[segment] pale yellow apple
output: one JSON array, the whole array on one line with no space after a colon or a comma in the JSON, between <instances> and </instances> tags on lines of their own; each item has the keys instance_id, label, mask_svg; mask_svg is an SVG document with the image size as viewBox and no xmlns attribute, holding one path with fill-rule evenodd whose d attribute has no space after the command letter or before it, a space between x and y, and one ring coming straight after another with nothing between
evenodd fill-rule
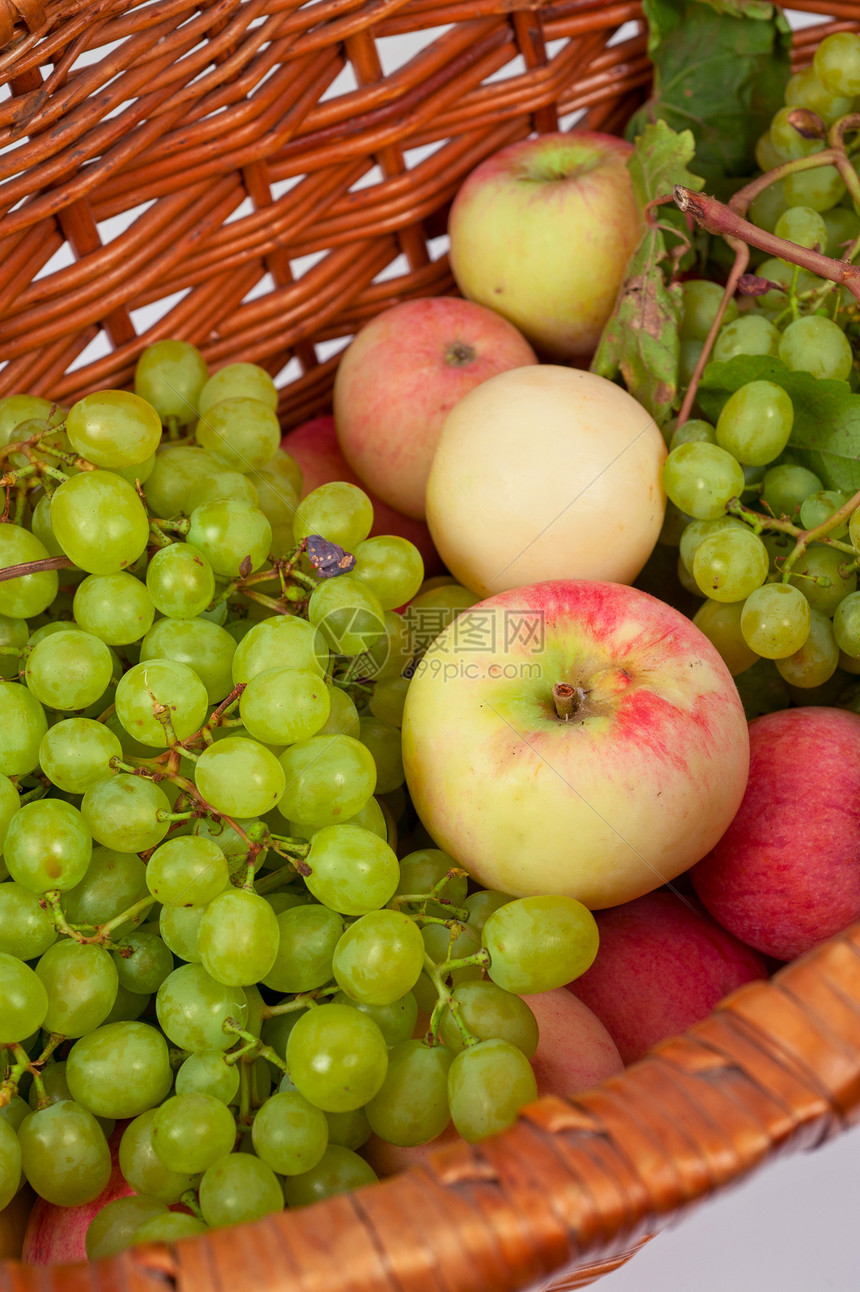
<instances>
[{"instance_id":1,"label":"pale yellow apple","mask_svg":"<svg viewBox=\"0 0 860 1292\"><path fill-rule=\"evenodd\" d=\"M631 583L642 569L660 534L666 502L660 476L666 453L665 442L650 413L620 387L593 373L552 365L523 367L494 376L466 395L447 415L430 473L427 491L427 522L441 558L460 583L483 596L549 579L582 578Z\"/></svg>"}]
</instances>

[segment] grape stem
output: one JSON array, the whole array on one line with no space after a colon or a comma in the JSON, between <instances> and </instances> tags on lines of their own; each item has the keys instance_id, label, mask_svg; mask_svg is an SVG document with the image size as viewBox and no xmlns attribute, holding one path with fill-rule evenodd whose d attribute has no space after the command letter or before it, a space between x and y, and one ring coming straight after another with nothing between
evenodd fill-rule
<instances>
[{"instance_id":1,"label":"grape stem","mask_svg":"<svg viewBox=\"0 0 860 1292\"><path fill-rule=\"evenodd\" d=\"M265 1005L260 1012L263 1020L298 1011L316 1005L320 999L335 994L340 990L339 986L336 982L309 992L297 993L276 1005Z\"/></svg>"},{"instance_id":2,"label":"grape stem","mask_svg":"<svg viewBox=\"0 0 860 1292\"><path fill-rule=\"evenodd\" d=\"M66 556L53 556L37 560L4 567L0 569L0 581L5 581L34 574L39 572L74 568L74 562Z\"/></svg>"},{"instance_id":3,"label":"grape stem","mask_svg":"<svg viewBox=\"0 0 860 1292\"><path fill-rule=\"evenodd\" d=\"M460 1016L459 1004L453 998L452 992L448 989L439 966L425 952L424 963L424 971L433 983L437 993L437 1000L432 1011L425 1039L428 1045L434 1046L440 1044L439 1032L444 1014L447 1008L466 1048L475 1044L481 1039L472 1034ZM447 972L450 966L446 964L443 968Z\"/></svg>"},{"instance_id":4,"label":"grape stem","mask_svg":"<svg viewBox=\"0 0 860 1292\"><path fill-rule=\"evenodd\" d=\"M768 517L747 508L736 497L727 504L726 511L753 525L758 533L763 527L787 533L797 538L795 547L782 564L783 582L788 582L793 567L811 543L820 542L825 543L856 558L856 549L850 545L829 537L830 532L850 517L860 504L860 490L819 525L809 530L805 530L787 521Z\"/></svg>"},{"instance_id":5,"label":"grape stem","mask_svg":"<svg viewBox=\"0 0 860 1292\"><path fill-rule=\"evenodd\" d=\"M271 872L255 883L255 890L260 896L273 892L295 880L297 872L293 865L289 865ZM278 851L272 843L273 850Z\"/></svg>"},{"instance_id":6,"label":"grape stem","mask_svg":"<svg viewBox=\"0 0 860 1292\"><path fill-rule=\"evenodd\" d=\"M180 1195L180 1202L190 1210L197 1219L203 1221L203 1214L199 1204L197 1192L192 1188L190 1188Z\"/></svg>"},{"instance_id":7,"label":"grape stem","mask_svg":"<svg viewBox=\"0 0 860 1292\"><path fill-rule=\"evenodd\" d=\"M281 1070L285 1075L290 1076L287 1066L274 1049L252 1034L243 1029L234 1018L228 1018L223 1025L223 1030L246 1042L245 1046L238 1050L231 1051L224 1056L227 1063L235 1063L240 1058L254 1050L256 1057L263 1057Z\"/></svg>"}]
</instances>

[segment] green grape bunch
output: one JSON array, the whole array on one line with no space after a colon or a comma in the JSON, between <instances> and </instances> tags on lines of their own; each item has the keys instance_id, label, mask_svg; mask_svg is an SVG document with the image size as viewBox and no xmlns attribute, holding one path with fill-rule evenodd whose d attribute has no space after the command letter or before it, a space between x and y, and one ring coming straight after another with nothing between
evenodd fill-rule
<instances>
[{"instance_id":1,"label":"green grape bunch","mask_svg":"<svg viewBox=\"0 0 860 1292\"><path fill-rule=\"evenodd\" d=\"M0 1212L26 1180L40 1197L66 1207L93 1200L110 1174L109 1136L120 1119L119 1165L133 1193L98 1212L86 1237L93 1260L141 1241L168 1241L314 1201L376 1178L361 1152L372 1134L397 1146L423 1145L453 1125L469 1141L505 1128L536 1093L537 1022L522 995L559 988L589 968L597 951L597 925L578 901L468 891L466 876L446 853L429 847L398 855L398 819L409 821L399 731L416 648L401 610L423 589L422 555L402 536L373 535L373 506L364 490L345 482L326 483L302 497L301 471L281 448L275 383L254 363L229 364L211 375L200 351L185 341L164 340L143 350L132 391L96 391L66 408L23 394L0 400L0 707Z\"/></svg>"}]
</instances>

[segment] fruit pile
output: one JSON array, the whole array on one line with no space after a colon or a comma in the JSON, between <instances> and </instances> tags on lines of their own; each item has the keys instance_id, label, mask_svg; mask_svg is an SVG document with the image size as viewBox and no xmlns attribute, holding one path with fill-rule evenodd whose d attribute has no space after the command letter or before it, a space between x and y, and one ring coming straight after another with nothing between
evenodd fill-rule
<instances>
[{"instance_id":1,"label":"fruit pile","mask_svg":"<svg viewBox=\"0 0 860 1292\"><path fill-rule=\"evenodd\" d=\"M406 301L367 324L340 360L331 416L282 435L273 378L251 362L210 370L190 342L161 339L140 354L133 390L95 390L67 408L25 393L0 402L0 1221L31 1208L25 1259L95 1259L145 1240L169 1241L311 1203L391 1173L438 1144L496 1134L540 1093L573 1094L707 1014L721 997L860 917L860 834L852 807L860 757L860 381L858 377L860 210L860 37L842 32L820 43L813 68L783 80L755 161L718 178L727 204L701 194L693 157L708 161L707 140L675 133L656 109L631 144L586 132L526 140L480 166L456 198L451 216L452 264L465 299ZM536 253L561 241L576 219L582 243L564 266ZM511 239L535 251L523 283L508 264ZM739 23L772 22L707 11L719 42Z\"/></svg>"}]
</instances>

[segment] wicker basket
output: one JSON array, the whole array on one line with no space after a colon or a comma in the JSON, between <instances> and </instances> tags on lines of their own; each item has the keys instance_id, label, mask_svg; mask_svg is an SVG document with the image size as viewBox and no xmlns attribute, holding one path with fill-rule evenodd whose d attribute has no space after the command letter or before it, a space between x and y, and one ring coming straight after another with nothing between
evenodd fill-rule
<instances>
[{"instance_id":1,"label":"wicker basket","mask_svg":"<svg viewBox=\"0 0 860 1292\"><path fill-rule=\"evenodd\" d=\"M0 363L0 396L23 389L69 400L97 387L128 385L141 347L159 337L184 336L199 345L212 365L243 358L263 364L278 380L285 425L326 409L338 352L361 323L399 299L452 290L443 244L447 206L465 175L489 153L530 133L574 126L617 131L641 100L650 76L640 4L627 0L215 0L0 0ZM209 1292L235 1283L288 1292L507 1292L517 1289L581 1287L621 1262L635 1245L683 1208L737 1179L779 1152L811 1148L848 1125L860 1110L860 925L778 973L775 980L742 988L686 1036L664 1042L646 1059L586 1095L541 1100L498 1140L440 1151L425 1168L319 1205L164 1248L139 1248L93 1266L47 1270L0 1262L0 1292L145 1290L164 1284ZM794 49L801 64L827 29L860 27L858 0L793 0L793 8L836 19L799 32ZM403 62L403 34L422 32L423 48ZM159 320L140 332L138 310Z\"/></svg>"}]
</instances>

